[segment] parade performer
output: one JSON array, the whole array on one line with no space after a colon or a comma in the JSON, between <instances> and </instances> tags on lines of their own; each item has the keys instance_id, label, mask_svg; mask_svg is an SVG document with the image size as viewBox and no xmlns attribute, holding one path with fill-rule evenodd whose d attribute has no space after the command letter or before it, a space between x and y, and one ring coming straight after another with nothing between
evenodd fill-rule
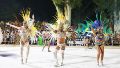
<instances>
[{"instance_id":1,"label":"parade performer","mask_svg":"<svg viewBox=\"0 0 120 68\"><path fill-rule=\"evenodd\" d=\"M21 54L21 61L23 65L24 61L23 53L24 53L23 47L26 46L27 48L27 52L26 54L27 56L25 57L26 59L25 63L26 62L27 63L28 54L29 54L29 50L30 46L29 45L30 31L28 28L27 24L23 23L23 26L19 27L12 25L8 23L6 24L8 25L19 30L20 40Z\"/></svg>"},{"instance_id":2,"label":"parade performer","mask_svg":"<svg viewBox=\"0 0 120 68\"><path fill-rule=\"evenodd\" d=\"M32 24L31 26L29 21L30 19L30 10L29 9L27 10L23 10L21 13L21 15L23 18L24 19L23 24L21 27L18 27L14 25L7 23L7 25L8 25L19 30L20 40L21 54L21 60L22 64L27 63L29 52L30 47L29 42L30 37L35 36L36 29L35 28ZM27 50L26 49L26 53L24 49L24 48L25 46ZM24 54L24 52L25 53L25 57ZM32 25L32 29L31 27Z\"/></svg>"},{"instance_id":3,"label":"parade performer","mask_svg":"<svg viewBox=\"0 0 120 68\"><path fill-rule=\"evenodd\" d=\"M93 27L92 26L92 30L95 38L95 44L97 48L97 63L99 66L99 61L100 59L101 65L103 65L104 51L104 38L103 29L101 28L103 28L100 21L99 20L95 20L95 22L91 25L95 27ZM96 30L93 29L95 28Z\"/></svg>"},{"instance_id":4,"label":"parade performer","mask_svg":"<svg viewBox=\"0 0 120 68\"><path fill-rule=\"evenodd\" d=\"M66 34L63 30L62 28L58 30L57 35L57 45L54 53L56 61L56 65L60 64L58 63L57 54L60 49L61 51L61 55L62 59L61 60L61 67L63 65L64 55L65 46L66 44L65 45Z\"/></svg>"},{"instance_id":5,"label":"parade performer","mask_svg":"<svg viewBox=\"0 0 120 68\"><path fill-rule=\"evenodd\" d=\"M63 66L64 54L66 43L66 28L65 30L64 25L66 20L64 16L65 15L61 15L61 17L58 17L59 22L58 20L57 22L58 24L57 37L57 45L55 49L54 55L56 62L55 66L59 66L58 59L57 55L59 50L61 51L61 60L60 65Z\"/></svg>"},{"instance_id":6,"label":"parade performer","mask_svg":"<svg viewBox=\"0 0 120 68\"><path fill-rule=\"evenodd\" d=\"M48 52L52 52L50 50L50 42L51 36L50 32L46 30L46 31L43 32L43 37L45 46L44 44L43 48L42 50L42 52L47 45L48 47Z\"/></svg>"}]
</instances>

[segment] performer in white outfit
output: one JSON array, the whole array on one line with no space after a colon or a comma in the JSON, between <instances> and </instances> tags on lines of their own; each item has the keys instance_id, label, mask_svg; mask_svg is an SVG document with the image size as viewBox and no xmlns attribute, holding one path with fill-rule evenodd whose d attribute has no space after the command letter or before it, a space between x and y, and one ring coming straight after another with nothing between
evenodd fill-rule
<instances>
[{"instance_id":1,"label":"performer in white outfit","mask_svg":"<svg viewBox=\"0 0 120 68\"><path fill-rule=\"evenodd\" d=\"M21 61L23 65L24 63L24 57L25 59L25 63L27 63L27 61L29 53L29 48L30 48L29 44L29 40L31 32L29 31L31 31L28 27L26 23L23 23L23 26L19 27L12 25L8 23L6 24L8 25L19 30L20 40L21 54ZM24 45L27 49L26 54L26 56L22 55L24 54L24 48L23 50Z\"/></svg>"},{"instance_id":2,"label":"performer in white outfit","mask_svg":"<svg viewBox=\"0 0 120 68\"><path fill-rule=\"evenodd\" d=\"M62 20L61 18L60 21L58 23L59 26L57 32L56 31L57 35L57 45L55 49L54 55L56 62L55 66L59 66L58 59L57 55L59 50L61 51L61 58L60 65L63 66L64 54L66 43L66 31L64 27L65 22L66 20L64 16Z\"/></svg>"},{"instance_id":3,"label":"performer in white outfit","mask_svg":"<svg viewBox=\"0 0 120 68\"><path fill-rule=\"evenodd\" d=\"M54 54L56 61L56 65L54 66L58 66L59 65L57 55L58 51L61 50L61 58L62 56L61 61L61 66L63 66L64 54L66 43L65 44L66 40L65 42L66 38L66 33L67 32L63 31L63 29L60 29L57 33L57 44Z\"/></svg>"},{"instance_id":4,"label":"performer in white outfit","mask_svg":"<svg viewBox=\"0 0 120 68\"><path fill-rule=\"evenodd\" d=\"M37 32L33 24L34 21L32 22L30 22L30 11L29 10L25 10L27 11L23 11L26 13L22 13L22 16L24 20L23 25L20 27L18 27L14 25L12 25L8 23L6 24L8 25L19 30L20 34L19 32L20 37L20 41L21 53L21 60L22 64L27 63L29 52L30 47L29 43L29 39L34 36L35 36L36 31ZM24 48L24 47L26 47L26 53ZM34 20L34 14L32 17L33 19ZM25 54L24 55L24 53L25 53Z\"/></svg>"}]
</instances>

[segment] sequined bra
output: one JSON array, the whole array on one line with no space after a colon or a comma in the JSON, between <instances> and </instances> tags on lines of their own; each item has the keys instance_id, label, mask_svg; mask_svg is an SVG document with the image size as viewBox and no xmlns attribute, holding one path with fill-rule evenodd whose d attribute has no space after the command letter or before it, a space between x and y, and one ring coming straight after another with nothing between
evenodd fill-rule
<instances>
[{"instance_id":1,"label":"sequined bra","mask_svg":"<svg viewBox=\"0 0 120 68\"><path fill-rule=\"evenodd\" d=\"M102 33L98 33L96 37L95 36L95 41L98 42L104 40L104 35Z\"/></svg>"}]
</instances>

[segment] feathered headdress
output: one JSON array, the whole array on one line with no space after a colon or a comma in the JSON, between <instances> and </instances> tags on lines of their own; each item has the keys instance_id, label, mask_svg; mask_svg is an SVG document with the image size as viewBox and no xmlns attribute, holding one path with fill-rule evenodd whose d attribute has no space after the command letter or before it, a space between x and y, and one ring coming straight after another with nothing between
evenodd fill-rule
<instances>
[{"instance_id":1,"label":"feathered headdress","mask_svg":"<svg viewBox=\"0 0 120 68\"><path fill-rule=\"evenodd\" d=\"M28 22L30 19L30 8L26 9L24 9L21 11L21 15L24 21L26 21L28 24Z\"/></svg>"},{"instance_id":2,"label":"feathered headdress","mask_svg":"<svg viewBox=\"0 0 120 68\"><path fill-rule=\"evenodd\" d=\"M23 10L25 9L23 9L21 12L21 15L24 21L24 22L22 23L27 24L28 27L31 31L31 36L35 36L35 35L37 31L37 30L32 23L34 22L33 20L31 24L30 20L30 16L31 12L29 7L28 9ZM34 18L34 15L32 15L32 18Z\"/></svg>"}]
</instances>

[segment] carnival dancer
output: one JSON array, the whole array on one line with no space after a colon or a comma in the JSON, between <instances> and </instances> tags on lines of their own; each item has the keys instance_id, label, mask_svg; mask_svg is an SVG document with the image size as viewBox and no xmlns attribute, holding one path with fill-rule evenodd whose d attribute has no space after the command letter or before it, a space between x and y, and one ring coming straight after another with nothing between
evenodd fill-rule
<instances>
[{"instance_id":1,"label":"carnival dancer","mask_svg":"<svg viewBox=\"0 0 120 68\"><path fill-rule=\"evenodd\" d=\"M51 35L50 31L45 30L43 33L44 44L45 44L43 47L42 52L47 45L48 47L48 52L52 52L50 50L50 43Z\"/></svg>"},{"instance_id":2,"label":"carnival dancer","mask_svg":"<svg viewBox=\"0 0 120 68\"><path fill-rule=\"evenodd\" d=\"M31 25L29 21L30 20L30 10L29 9L25 11L22 11L22 14L21 15L23 17L24 21L23 21L23 25L21 27L17 27L17 26L8 23L6 24L14 28L15 28L19 30L19 35L20 35L20 47L21 47L21 61L23 65L24 63L27 63L27 60L28 60L29 50L30 49L29 41L30 37L35 36L35 34L37 32L37 29L34 27L34 25ZM26 47L26 53L24 49L24 47ZM25 53L25 54L24 54Z\"/></svg>"},{"instance_id":3,"label":"carnival dancer","mask_svg":"<svg viewBox=\"0 0 120 68\"><path fill-rule=\"evenodd\" d=\"M59 66L57 54L58 54L58 51L62 52L61 53L61 58L60 65L63 66L64 57L64 53L66 44L66 30L68 30L64 28L67 28L65 26L65 22L66 20L64 16L63 15L61 19L57 19L59 20L58 23L57 37L57 45L54 52L54 55L56 62L55 66Z\"/></svg>"},{"instance_id":4,"label":"carnival dancer","mask_svg":"<svg viewBox=\"0 0 120 68\"><path fill-rule=\"evenodd\" d=\"M61 50L61 58L62 56L61 63L61 67L63 65L64 55L65 46L66 46L65 42L66 36L66 32L62 30L64 29L62 28L60 28L57 33L57 44L54 54L56 61L56 66L58 66L59 65L57 55L58 51Z\"/></svg>"},{"instance_id":5,"label":"carnival dancer","mask_svg":"<svg viewBox=\"0 0 120 68\"><path fill-rule=\"evenodd\" d=\"M20 33L19 34L21 38L20 39L21 54L21 61L23 65L24 61L23 53L24 53L23 47L26 46L27 47L26 58L25 56L26 60L25 62L27 63L28 56L29 52L29 47L30 49L29 43L30 33L31 33L29 28L28 27L26 23L23 23L23 26L19 27L15 26L16 25L12 25L8 23L6 24L8 25L19 30Z\"/></svg>"},{"instance_id":6,"label":"carnival dancer","mask_svg":"<svg viewBox=\"0 0 120 68\"><path fill-rule=\"evenodd\" d=\"M93 33L95 37L95 44L97 48L97 65L98 63L98 66L100 61L102 66L103 65L104 51L104 35L102 31L102 27L99 27L99 29L98 27L96 31L92 28Z\"/></svg>"}]
</instances>

